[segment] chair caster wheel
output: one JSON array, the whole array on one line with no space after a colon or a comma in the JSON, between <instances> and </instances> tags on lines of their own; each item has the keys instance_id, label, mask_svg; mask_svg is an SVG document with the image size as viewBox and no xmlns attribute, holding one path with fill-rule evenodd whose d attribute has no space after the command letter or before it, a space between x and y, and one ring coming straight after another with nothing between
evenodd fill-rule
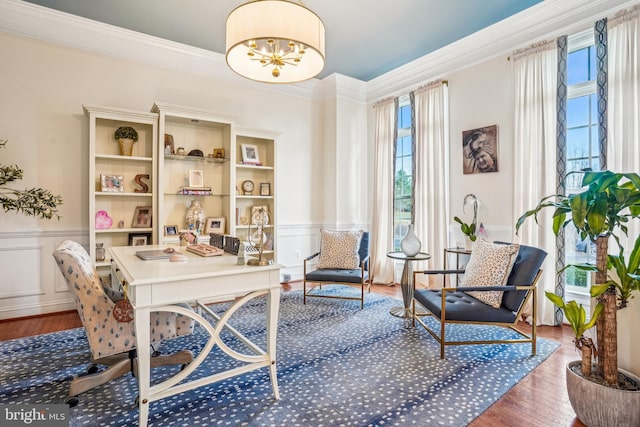
<instances>
[{"instance_id":1,"label":"chair caster wheel","mask_svg":"<svg viewBox=\"0 0 640 427\"><path fill-rule=\"evenodd\" d=\"M161 356L162 353L160 351L156 350L152 352L151 357L157 357Z\"/></svg>"},{"instance_id":2,"label":"chair caster wheel","mask_svg":"<svg viewBox=\"0 0 640 427\"><path fill-rule=\"evenodd\" d=\"M180 370L181 371L185 370L186 368L189 364L182 364Z\"/></svg>"},{"instance_id":3,"label":"chair caster wheel","mask_svg":"<svg viewBox=\"0 0 640 427\"><path fill-rule=\"evenodd\" d=\"M99 371L100 370L98 365L94 364L91 364L87 369L87 374L93 374Z\"/></svg>"},{"instance_id":4,"label":"chair caster wheel","mask_svg":"<svg viewBox=\"0 0 640 427\"><path fill-rule=\"evenodd\" d=\"M77 396L73 396L65 399L64 403L68 405L71 408L75 407L79 402L79 400Z\"/></svg>"}]
</instances>

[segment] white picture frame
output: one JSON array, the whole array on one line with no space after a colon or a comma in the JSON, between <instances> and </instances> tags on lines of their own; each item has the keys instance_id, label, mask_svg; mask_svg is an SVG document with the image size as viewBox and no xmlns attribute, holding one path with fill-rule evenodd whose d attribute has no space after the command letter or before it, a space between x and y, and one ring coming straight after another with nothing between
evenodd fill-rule
<instances>
[{"instance_id":1,"label":"white picture frame","mask_svg":"<svg viewBox=\"0 0 640 427\"><path fill-rule=\"evenodd\" d=\"M241 144L241 150L242 160L243 164L248 164L261 165L259 155L258 146L253 144Z\"/></svg>"},{"instance_id":2,"label":"white picture frame","mask_svg":"<svg viewBox=\"0 0 640 427\"><path fill-rule=\"evenodd\" d=\"M124 177L121 175L104 175L100 174L101 186L101 192L124 192Z\"/></svg>"},{"instance_id":3,"label":"white picture frame","mask_svg":"<svg viewBox=\"0 0 640 427\"><path fill-rule=\"evenodd\" d=\"M199 188L204 187L204 180L203 171L201 170L189 170L189 187Z\"/></svg>"},{"instance_id":4,"label":"white picture frame","mask_svg":"<svg viewBox=\"0 0 640 427\"><path fill-rule=\"evenodd\" d=\"M224 234L225 230L225 217L210 217L206 219L205 230L205 234L215 233L218 234Z\"/></svg>"}]
</instances>

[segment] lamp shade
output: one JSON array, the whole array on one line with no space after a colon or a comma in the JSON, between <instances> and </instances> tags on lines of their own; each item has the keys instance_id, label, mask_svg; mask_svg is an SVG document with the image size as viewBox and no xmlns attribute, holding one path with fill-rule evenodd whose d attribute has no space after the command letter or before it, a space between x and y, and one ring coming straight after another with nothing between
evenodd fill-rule
<instances>
[{"instance_id":1,"label":"lamp shade","mask_svg":"<svg viewBox=\"0 0 640 427\"><path fill-rule=\"evenodd\" d=\"M227 18L226 33L226 61L230 68L237 73L252 80L270 83L290 83L302 81L312 78L323 70L325 58L325 26L317 15L302 5L284 0L259 0L244 4L233 10ZM290 51L290 56L285 55L285 51ZM264 50L265 46L271 50Z\"/></svg>"}]
</instances>

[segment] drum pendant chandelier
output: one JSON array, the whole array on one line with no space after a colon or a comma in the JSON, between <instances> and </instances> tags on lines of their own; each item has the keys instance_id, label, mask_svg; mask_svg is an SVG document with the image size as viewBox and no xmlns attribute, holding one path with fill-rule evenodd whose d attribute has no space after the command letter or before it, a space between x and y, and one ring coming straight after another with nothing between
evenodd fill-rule
<instances>
[{"instance_id":1,"label":"drum pendant chandelier","mask_svg":"<svg viewBox=\"0 0 640 427\"><path fill-rule=\"evenodd\" d=\"M325 61L325 28L319 17L300 3L295 3L285 0L257 0L241 5L229 14L226 24L226 62L233 71L251 80L268 83L292 83L311 79L322 71Z\"/></svg>"}]
</instances>

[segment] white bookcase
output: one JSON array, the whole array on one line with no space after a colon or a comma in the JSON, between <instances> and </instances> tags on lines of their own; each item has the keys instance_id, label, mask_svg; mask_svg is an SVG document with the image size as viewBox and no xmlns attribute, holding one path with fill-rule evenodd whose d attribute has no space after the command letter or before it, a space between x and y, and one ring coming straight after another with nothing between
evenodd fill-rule
<instances>
[{"instance_id":1,"label":"white bookcase","mask_svg":"<svg viewBox=\"0 0 640 427\"><path fill-rule=\"evenodd\" d=\"M230 170L231 143L233 130L233 121L231 117L200 109L163 103L155 103L152 111L158 114L158 169L159 183L157 240L162 243L178 243L178 235L165 233L168 227L172 232L176 226L178 231L186 229L185 213L192 200L199 200L207 218L223 218L225 223L225 234L229 234L232 208ZM181 194L181 189L194 186L190 182L190 171L202 177L202 186L211 190L210 194ZM199 236L200 243L209 243L209 234L204 233ZM173 146L165 147L165 135L171 135ZM214 158L214 151L224 150L223 158ZM204 156L188 156L194 150L200 150ZM184 150L183 154L177 154L179 149Z\"/></svg>"},{"instance_id":2,"label":"white bookcase","mask_svg":"<svg viewBox=\"0 0 640 427\"><path fill-rule=\"evenodd\" d=\"M83 105L84 111L89 120L89 250L92 259L96 260L96 244L102 244L105 249L114 246L127 246L133 239L139 242L154 243L156 234L157 178L157 133L158 114L90 105ZM120 154L119 145L114 136L116 130L123 126L130 126L136 130L139 138L134 144L131 156ZM103 261L96 261L96 265L100 272L108 272L110 261L107 254ZM141 227L136 217L136 211L140 213L139 217L151 217L151 221L145 221ZM148 178L141 178L136 182L138 175L148 175ZM102 177L108 185L103 187Z\"/></svg>"},{"instance_id":3,"label":"white bookcase","mask_svg":"<svg viewBox=\"0 0 640 427\"><path fill-rule=\"evenodd\" d=\"M235 195L233 205L235 213L232 219L231 234L235 235L245 242L249 241L249 233L255 233L256 227L251 223L252 209L262 206L266 208L269 216L269 224L265 227L266 241L262 257L276 261L276 228L277 210L275 193L277 189L276 174L276 140L277 134L272 132L241 127L235 127L235 142L233 159L232 182L235 189ZM250 192L244 189L250 187L254 187ZM249 159L244 158L248 153ZM257 160L259 163L251 163ZM250 185L244 186L245 182Z\"/></svg>"}]
</instances>

